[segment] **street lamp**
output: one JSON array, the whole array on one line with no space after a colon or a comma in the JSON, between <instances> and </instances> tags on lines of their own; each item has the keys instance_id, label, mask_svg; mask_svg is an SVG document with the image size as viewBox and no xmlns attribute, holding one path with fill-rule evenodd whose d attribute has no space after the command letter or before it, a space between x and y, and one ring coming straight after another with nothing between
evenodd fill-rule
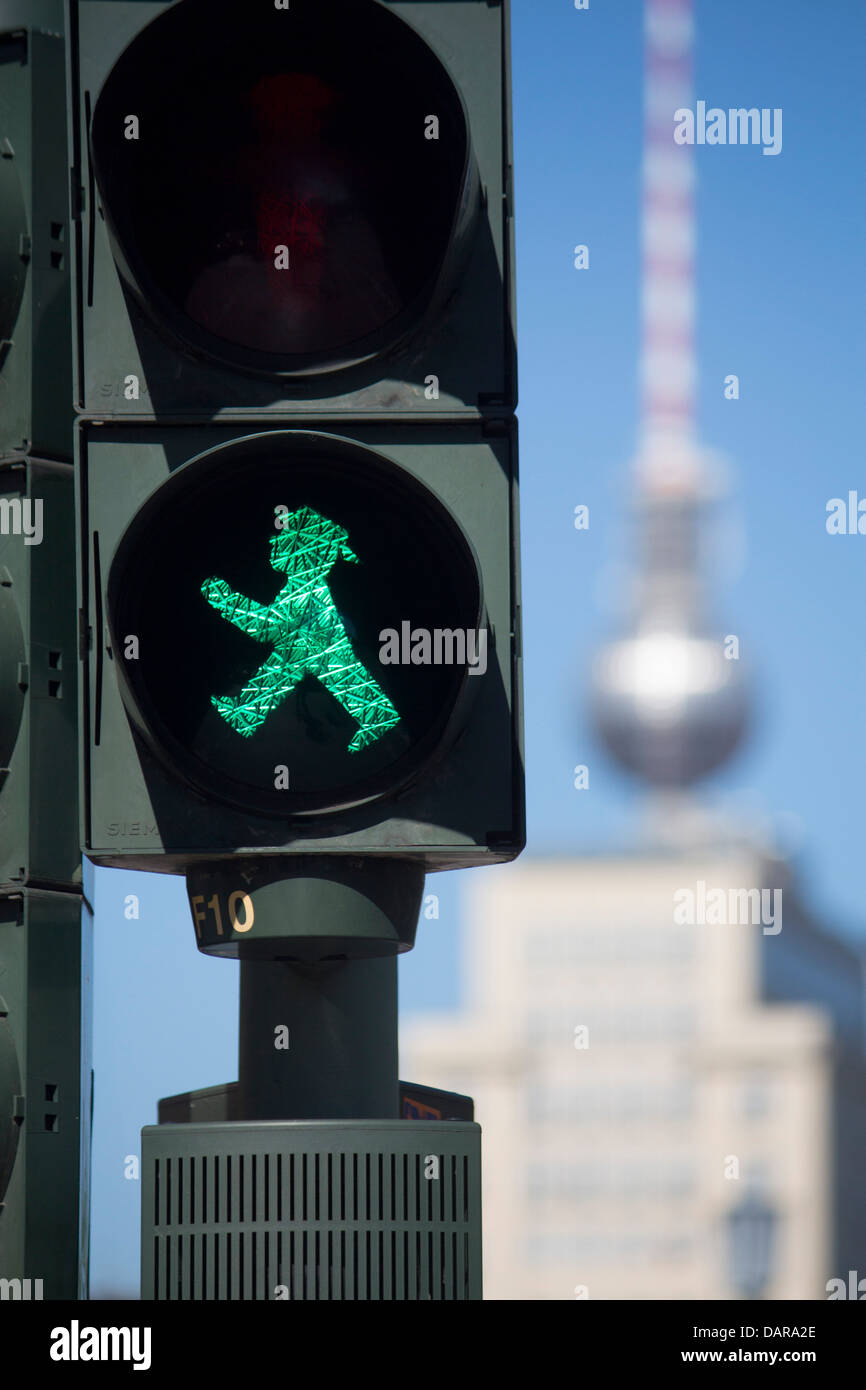
<instances>
[{"instance_id":1,"label":"street lamp","mask_svg":"<svg viewBox=\"0 0 866 1390\"><path fill-rule=\"evenodd\" d=\"M775 1258L775 1244L779 1218L777 1212L768 1199L755 1189L751 1189L727 1214L726 1221L728 1268L729 1278L738 1295L744 1299L760 1299L771 1282Z\"/></svg>"}]
</instances>

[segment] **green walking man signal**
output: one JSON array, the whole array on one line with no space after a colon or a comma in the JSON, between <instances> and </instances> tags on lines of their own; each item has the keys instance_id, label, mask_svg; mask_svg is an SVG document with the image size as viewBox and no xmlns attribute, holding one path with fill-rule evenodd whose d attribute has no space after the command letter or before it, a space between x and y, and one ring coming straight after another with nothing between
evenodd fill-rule
<instances>
[{"instance_id":1,"label":"green walking man signal","mask_svg":"<svg viewBox=\"0 0 866 1390\"><path fill-rule=\"evenodd\" d=\"M274 645L271 653L237 696L211 696L211 702L225 721L243 737L250 737L307 674L318 679L360 725L347 748L354 753L377 741L399 722L400 716L391 701L354 653L326 579L339 558L359 564L345 529L308 506L280 517L278 534L270 540L270 564L287 575L285 584L269 606L233 591L223 579L206 579L201 591L211 606L233 625L262 643Z\"/></svg>"}]
</instances>

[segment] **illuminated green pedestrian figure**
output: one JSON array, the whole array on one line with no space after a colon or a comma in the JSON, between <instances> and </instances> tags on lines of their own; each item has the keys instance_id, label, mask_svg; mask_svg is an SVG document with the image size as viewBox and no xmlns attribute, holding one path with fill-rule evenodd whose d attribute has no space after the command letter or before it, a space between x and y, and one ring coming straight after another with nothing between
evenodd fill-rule
<instances>
[{"instance_id":1,"label":"illuminated green pedestrian figure","mask_svg":"<svg viewBox=\"0 0 866 1390\"><path fill-rule=\"evenodd\" d=\"M206 579L201 591L213 607L237 628L274 649L237 696L211 696L211 701L225 721L242 736L250 737L307 674L318 679L360 725L347 747L353 753L375 742L399 722L400 715L380 686L354 654L326 580L338 557L358 564L345 529L307 506L283 517L280 532L270 539L271 566L287 575L285 585L270 604L263 604L233 591L223 579Z\"/></svg>"}]
</instances>

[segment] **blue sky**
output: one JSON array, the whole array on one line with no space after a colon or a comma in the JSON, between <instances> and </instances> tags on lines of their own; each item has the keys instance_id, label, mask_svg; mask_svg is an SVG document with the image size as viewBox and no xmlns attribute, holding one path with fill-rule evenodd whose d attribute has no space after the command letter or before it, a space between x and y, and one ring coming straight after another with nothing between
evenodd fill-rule
<instances>
[{"instance_id":1,"label":"blue sky","mask_svg":"<svg viewBox=\"0 0 866 1390\"><path fill-rule=\"evenodd\" d=\"M862 438L866 345L866 272L862 250L866 201L866 11L857 0L697 0L696 98L721 107L783 108L783 150L771 159L754 146L697 149L699 419L702 442L725 455L733 490L715 540L719 571L711 596L724 630L738 633L754 679L756 725L740 756L705 786L706 800L770 819L798 853L807 900L826 923L862 942L862 805L866 783L866 742L861 734L866 536L827 536L826 501L866 487ZM608 597L616 570L629 560L625 514L636 431L642 106L642 7L638 0L591 0L589 11L576 11L569 0L513 0L527 779L529 854L582 854L630 842L639 805L634 787L598 750L581 700L589 659L617 621ZM124 1156L138 1152L140 1127L155 1121L157 1097L236 1077L238 966L197 953L182 880L96 871L96 920L92 1290L137 1294L140 1184L124 1179ZM417 948L400 962L402 1011L454 1007L461 999L457 965L463 873L430 882L440 896L440 920L420 924ZM590 765L591 791L573 790L572 767ZM725 401L722 380L731 371L740 377L740 400ZM590 270L574 271L572 247L590 245ZM122 905L130 891L140 896L140 919L126 921ZM572 527L576 503L590 506L589 532Z\"/></svg>"}]
</instances>

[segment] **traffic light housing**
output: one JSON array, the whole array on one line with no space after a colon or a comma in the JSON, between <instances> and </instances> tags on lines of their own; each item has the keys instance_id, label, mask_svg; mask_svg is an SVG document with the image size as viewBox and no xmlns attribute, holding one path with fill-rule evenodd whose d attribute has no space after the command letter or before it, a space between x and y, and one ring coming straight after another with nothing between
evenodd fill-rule
<instances>
[{"instance_id":1,"label":"traffic light housing","mask_svg":"<svg viewBox=\"0 0 866 1390\"><path fill-rule=\"evenodd\" d=\"M516 447L507 33L505 8L485 0L274 4L179 3L114 6L106 0L72 3L73 193L76 215L78 448L84 613L85 850L96 862L178 872L233 854L408 858L429 870L511 859L523 845Z\"/></svg>"},{"instance_id":2,"label":"traffic light housing","mask_svg":"<svg viewBox=\"0 0 866 1390\"><path fill-rule=\"evenodd\" d=\"M77 630L74 588L75 560L75 520L72 466L23 456L0 460L0 763L0 887L39 886L58 889L80 880L79 824L77 810Z\"/></svg>"},{"instance_id":3,"label":"traffic light housing","mask_svg":"<svg viewBox=\"0 0 866 1390\"><path fill-rule=\"evenodd\" d=\"M71 328L68 178L62 135L65 125L65 51L60 0L0 0L0 890L28 885L62 887L81 877L77 807L77 611L74 592L75 558Z\"/></svg>"},{"instance_id":4,"label":"traffic light housing","mask_svg":"<svg viewBox=\"0 0 866 1390\"><path fill-rule=\"evenodd\" d=\"M89 1244L89 1180L92 1107L91 1041L92 919L89 907L77 893L24 889L20 893L0 896L0 1278L41 1280L44 1299L87 1297Z\"/></svg>"},{"instance_id":5,"label":"traffic light housing","mask_svg":"<svg viewBox=\"0 0 866 1390\"><path fill-rule=\"evenodd\" d=\"M70 460L70 393L72 389L70 337L68 177L63 136L66 120L61 0L2 0L0 7L0 456L23 454Z\"/></svg>"},{"instance_id":6,"label":"traffic light housing","mask_svg":"<svg viewBox=\"0 0 866 1390\"><path fill-rule=\"evenodd\" d=\"M99 616L86 658L86 715L91 731L87 812L88 855L109 863L120 847L129 865L180 872L198 859L239 849L384 854L403 849L432 869L511 857L521 839L519 766L512 754L516 682L509 555L514 518L511 439L478 423L449 427L443 447L411 427L354 426L337 432L271 431L250 435L242 426L199 427L157 435L145 427L84 429L82 436L82 480L87 492L87 582L91 611ZM337 555L327 581L352 651L341 663L369 673L398 718L366 747L351 746L363 725L322 680L307 677L249 733L227 722L214 702L257 672L264 654L257 637L234 626L202 593L203 584L220 582L264 606L281 592L270 541L288 533L273 529L274 509L282 504L294 519L306 509L343 527L356 560ZM385 631L397 657L412 653L411 634L424 630L451 634L440 655L480 630L476 666L381 663ZM248 481L237 497L237 473Z\"/></svg>"},{"instance_id":7,"label":"traffic light housing","mask_svg":"<svg viewBox=\"0 0 866 1390\"><path fill-rule=\"evenodd\" d=\"M18 1295L55 1299L87 1296L90 1118L90 911L82 899L78 819L77 651L78 621L76 590L68 169L65 153L65 54L61 0L0 0L0 1278Z\"/></svg>"},{"instance_id":8,"label":"traffic light housing","mask_svg":"<svg viewBox=\"0 0 866 1390\"><path fill-rule=\"evenodd\" d=\"M117 6L110 0L73 0L76 200L80 205L77 399L83 412L116 418L339 415L359 418L400 412L444 417L515 408L516 395L512 281L511 173L506 6L484 0L385 2L374 0L298 0L278 9L272 1L190 0Z\"/></svg>"},{"instance_id":9,"label":"traffic light housing","mask_svg":"<svg viewBox=\"0 0 866 1390\"><path fill-rule=\"evenodd\" d=\"M79 541L82 615L83 846L96 863L185 874L199 949L241 958L238 1084L232 1122L146 1129L143 1148L144 1291L158 1297L268 1297L273 1281L215 1280L223 1237L203 1247L200 1283L162 1278L183 1247L172 1204L157 1213L150 1187L190 1163L209 1187L222 1168L274 1173L278 1202L261 1217L278 1266L320 1232L279 1211L299 1169L321 1190L319 1162L408 1173L429 1137L398 1115L396 953L412 946L426 871L508 860L523 847L513 250L507 3L486 0L144 0L69 0ZM381 1259L396 1213L370 1220L368 1262L374 1277L346 1296L475 1297L480 1295L479 1135L473 1123L455 1120L443 1171L454 1177L453 1277L402 1278ZM341 1214L326 1257L337 1279L352 1266ZM402 1244L446 1239L429 1202ZM330 1297L327 1288L291 1277L292 1297ZM228 1246L236 1213L219 1213Z\"/></svg>"}]
</instances>

